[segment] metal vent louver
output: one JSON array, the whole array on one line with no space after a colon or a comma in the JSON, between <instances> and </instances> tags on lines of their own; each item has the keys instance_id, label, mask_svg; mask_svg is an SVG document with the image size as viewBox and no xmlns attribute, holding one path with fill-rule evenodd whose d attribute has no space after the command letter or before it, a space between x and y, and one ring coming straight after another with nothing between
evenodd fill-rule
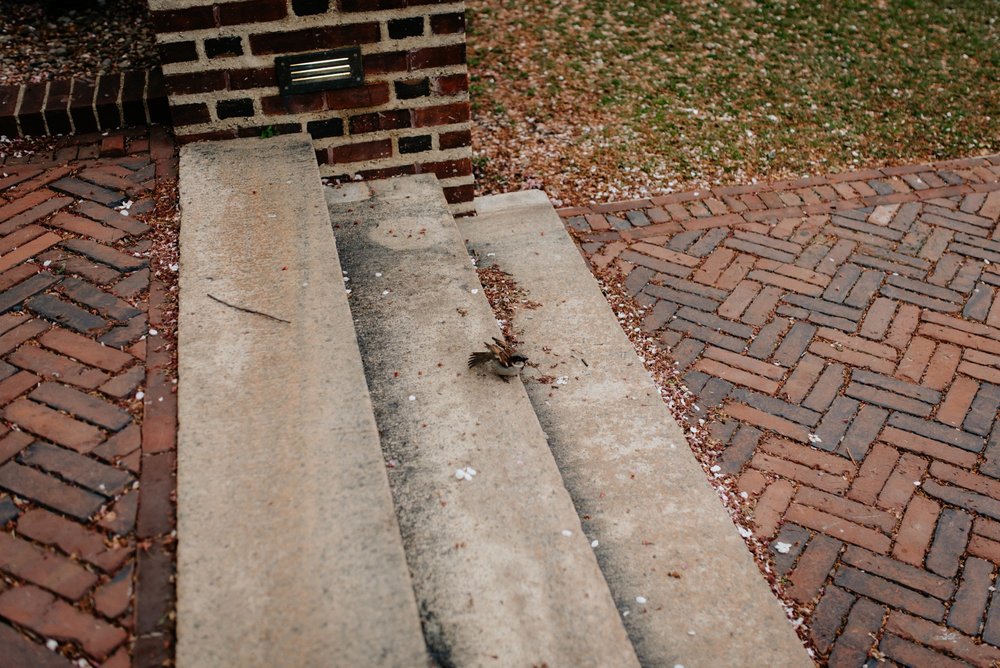
<instances>
[{"instance_id":1,"label":"metal vent louver","mask_svg":"<svg viewBox=\"0 0 1000 668\"><path fill-rule=\"evenodd\" d=\"M275 63L280 94L287 95L358 86L363 83L363 73L359 46L345 49L277 57Z\"/></svg>"}]
</instances>

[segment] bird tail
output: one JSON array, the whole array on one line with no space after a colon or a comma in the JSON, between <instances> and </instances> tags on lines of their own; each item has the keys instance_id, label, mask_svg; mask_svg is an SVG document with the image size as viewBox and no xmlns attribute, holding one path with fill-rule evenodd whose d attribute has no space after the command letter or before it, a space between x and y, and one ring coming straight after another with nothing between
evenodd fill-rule
<instances>
[{"instance_id":1,"label":"bird tail","mask_svg":"<svg viewBox=\"0 0 1000 668\"><path fill-rule=\"evenodd\" d=\"M493 356L490 352L473 352L468 359L468 368L472 368L479 365L484 364L491 360Z\"/></svg>"}]
</instances>

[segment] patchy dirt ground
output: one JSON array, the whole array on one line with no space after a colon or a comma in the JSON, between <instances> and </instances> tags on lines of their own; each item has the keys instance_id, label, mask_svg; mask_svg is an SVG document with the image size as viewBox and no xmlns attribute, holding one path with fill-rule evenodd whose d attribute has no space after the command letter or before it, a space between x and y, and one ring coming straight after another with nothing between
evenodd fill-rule
<instances>
[{"instance_id":1,"label":"patchy dirt ground","mask_svg":"<svg viewBox=\"0 0 1000 668\"><path fill-rule=\"evenodd\" d=\"M143 0L89 0L85 2L26 2L14 0L0 0L0 86L73 77L92 78L101 73L147 68L158 62L154 36L149 21L147 3Z\"/></svg>"}]
</instances>

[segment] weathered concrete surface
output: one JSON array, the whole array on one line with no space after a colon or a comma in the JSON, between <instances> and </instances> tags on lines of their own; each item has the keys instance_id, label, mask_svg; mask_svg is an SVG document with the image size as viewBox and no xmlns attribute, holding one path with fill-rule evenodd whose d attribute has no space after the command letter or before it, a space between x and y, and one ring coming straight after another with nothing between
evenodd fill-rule
<instances>
[{"instance_id":1,"label":"weathered concrete surface","mask_svg":"<svg viewBox=\"0 0 1000 668\"><path fill-rule=\"evenodd\" d=\"M364 376L319 176L308 136L285 137L189 145L181 152L181 262L178 502L179 555L177 664L182 668L232 666L426 666L427 658ZM245 307L289 322L242 311Z\"/></svg>"},{"instance_id":2,"label":"weathered concrete surface","mask_svg":"<svg viewBox=\"0 0 1000 668\"><path fill-rule=\"evenodd\" d=\"M482 258L495 252L495 261L542 307L521 312L515 321L524 341L523 351L551 375L568 377L568 383L558 386L527 382L526 387L580 516L584 517L585 533L601 541L596 553L619 608L632 612L623 619L643 666L802 666L813 665L686 443L683 433L667 410L571 239L543 193L535 191L477 199L478 217L459 220L460 231Z\"/></svg>"},{"instance_id":3,"label":"weathered concrete surface","mask_svg":"<svg viewBox=\"0 0 1000 668\"><path fill-rule=\"evenodd\" d=\"M386 457L391 461L390 481L431 656L445 666L629 666L637 663L614 604L521 383L466 369L467 356L499 331L435 178L429 175L350 185L327 191L337 242L353 293L350 299ZM474 468L472 480L456 479L456 469Z\"/></svg>"}]
</instances>

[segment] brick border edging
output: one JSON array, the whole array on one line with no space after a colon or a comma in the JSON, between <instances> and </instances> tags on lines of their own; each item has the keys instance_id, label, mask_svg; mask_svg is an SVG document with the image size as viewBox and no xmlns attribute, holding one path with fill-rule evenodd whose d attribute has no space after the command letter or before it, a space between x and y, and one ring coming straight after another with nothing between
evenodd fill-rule
<instances>
[{"instance_id":1,"label":"brick border edging","mask_svg":"<svg viewBox=\"0 0 1000 668\"><path fill-rule=\"evenodd\" d=\"M172 125L162 71L158 66L150 69L100 75L93 81L86 79L58 79L46 82L0 87L0 134L12 138L19 137L87 133L128 127L161 124Z\"/></svg>"},{"instance_id":2,"label":"brick border edging","mask_svg":"<svg viewBox=\"0 0 1000 668\"><path fill-rule=\"evenodd\" d=\"M745 185L707 187L641 199L627 200L582 206L570 206L557 209L558 214L563 218L668 206L693 201L717 200L721 208L710 207L708 216L689 216L691 224L701 228L778 218L827 214L842 210L951 196L967 185L977 191L976 185L956 175L940 183L928 184L921 179L921 175L931 172L980 168L1000 164L1000 152L976 157L947 159L925 163L863 169L790 180L766 181ZM802 191L813 188L811 199L793 203L782 201L762 202L758 198L750 205L738 199L742 196L768 192ZM884 187L882 192L870 187L871 180L878 180ZM652 220L653 224L673 220L668 211L662 220ZM860 193L852 184L868 185L868 190Z\"/></svg>"}]
</instances>

